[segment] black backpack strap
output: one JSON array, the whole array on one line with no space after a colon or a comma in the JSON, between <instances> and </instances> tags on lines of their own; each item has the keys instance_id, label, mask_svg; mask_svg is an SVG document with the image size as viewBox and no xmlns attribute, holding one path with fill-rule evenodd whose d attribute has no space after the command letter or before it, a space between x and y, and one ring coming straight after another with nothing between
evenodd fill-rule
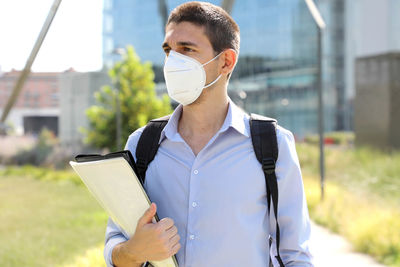
<instances>
[{"instance_id":1,"label":"black backpack strap","mask_svg":"<svg viewBox=\"0 0 400 267\"><path fill-rule=\"evenodd\" d=\"M147 124L142 133L139 139L136 149L136 165L141 182L144 184L147 167L154 158L158 150L159 146L159 142L162 131L166 125L170 117L170 115L157 119L152 120Z\"/></svg>"},{"instance_id":2,"label":"black backpack strap","mask_svg":"<svg viewBox=\"0 0 400 267\"><path fill-rule=\"evenodd\" d=\"M276 130L277 120L254 114L251 114L250 123L251 134L253 146L257 159L261 163L265 178L267 188L268 206L268 212L269 210L271 198L273 206L276 222L276 240L277 254L276 258L279 263L280 267L285 267L280 256L279 248L280 242L280 231L278 221L278 186L275 171L275 166L278 156L278 148Z\"/></svg>"}]
</instances>

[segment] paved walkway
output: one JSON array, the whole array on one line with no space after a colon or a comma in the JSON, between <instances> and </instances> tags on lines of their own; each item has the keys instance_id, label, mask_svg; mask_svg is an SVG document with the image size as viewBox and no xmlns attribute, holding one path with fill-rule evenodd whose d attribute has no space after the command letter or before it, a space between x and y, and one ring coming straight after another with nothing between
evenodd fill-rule
<instances>
[{"instance_id":1,"label":"paved walkway","mask_svg":"<svg viewBox=\"0 0 400 267\"><path fill-rule=\"evenodd\" d=\"M314 262L316 267L386 267L378 263L372 258L370 256L352 251L351 244L342 237L336 234L330 232L312 222L311 250L314 256Z\"/></svg>"}]
</instances>

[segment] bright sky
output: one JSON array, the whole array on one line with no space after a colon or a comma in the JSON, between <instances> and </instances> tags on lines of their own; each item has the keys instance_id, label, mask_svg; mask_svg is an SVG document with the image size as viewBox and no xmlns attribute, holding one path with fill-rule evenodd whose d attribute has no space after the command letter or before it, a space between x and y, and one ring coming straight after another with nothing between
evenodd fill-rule
<instances>
[{"instance_id":1,"label":"bright sky","mask_svg":"<svg viewBox=\"0 0 400 267\"><path fill-rule=\"evenodd\" d=\"M63 0L54 19L40 50L32 67L32 71L63 71L71 67L78 71L93 71L101 69L102 65L102 0ZM0 69L7 72L13 68L19 70L23 69L54 0L9 0L7 1L0 1Z\"/></svg>"}]
</instances>

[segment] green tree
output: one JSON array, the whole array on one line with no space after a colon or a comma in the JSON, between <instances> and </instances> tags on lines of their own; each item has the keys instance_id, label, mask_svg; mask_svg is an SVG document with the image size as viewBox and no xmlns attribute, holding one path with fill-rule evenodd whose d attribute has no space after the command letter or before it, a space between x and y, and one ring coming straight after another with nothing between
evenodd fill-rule
<instances>
[{"instance_id":1,"label":"green tree","mask_svg":"<svg viewBox=\"0 0 400 267\"><path fill-rule=\"evenodd\" d=\"M94 94L97 104L85 110L89 121L89 129L82 129L86 137L84 142L98 148L108 148L112 151L117 150L116 143L116 102L117 92L116 88L119 88L119 97L121 113L121 142L123 143L133 131L145 125L151 119L163 116L172 113L169 96L163 95L162 99L157 98L155 91L154 73L149 62L141 63L140 59L132 46L128 46L123 56L122 61L116 63L108 73L111 78L113 83L113 87L107 85L102 87L99 91Z\"/></svg>"}]
</instances>

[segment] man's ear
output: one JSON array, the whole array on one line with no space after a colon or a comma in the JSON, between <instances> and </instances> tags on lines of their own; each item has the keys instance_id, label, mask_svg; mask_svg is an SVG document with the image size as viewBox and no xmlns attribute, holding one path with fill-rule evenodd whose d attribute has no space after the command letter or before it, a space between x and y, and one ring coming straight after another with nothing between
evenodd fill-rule
<instances>
[{"instance_id":1,"label":"man's ear","mask_svg":"<svg viewBox=\"0 0 400 267\"><path fill-rule=\"evenodd\" d=\"M237 60L237 53L232 49L226 49L221 55L222 65L221 74L223 74L227 75L232 72L236 64Z\"/></svg>"}]
</instances>

